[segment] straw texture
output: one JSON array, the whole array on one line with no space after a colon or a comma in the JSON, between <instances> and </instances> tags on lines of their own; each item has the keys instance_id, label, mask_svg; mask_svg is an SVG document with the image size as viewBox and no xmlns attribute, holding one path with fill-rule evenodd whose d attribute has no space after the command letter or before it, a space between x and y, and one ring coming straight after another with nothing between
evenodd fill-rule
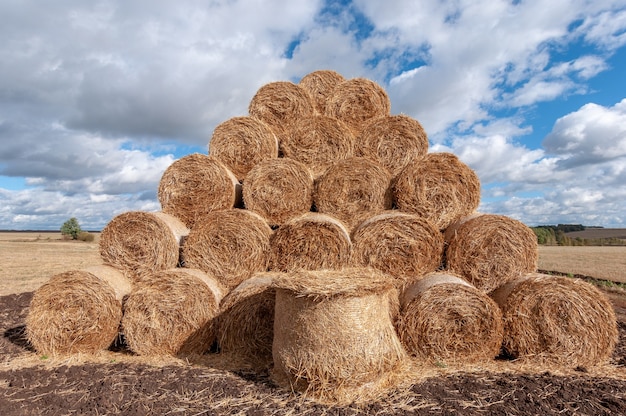
<instances>
[{"instance_id":1,"label":"straw texture","mask_svg":"<svg viewBox=\"0 0 626 416\"><path fill-rule=\"evenodd\" d=\"M396 335L392 321L392 304L397 302L397 292L387 277L369 269L347 269L342 271L302 272L275 279L276 297L273 350L274 368L272 374L274 381L284 387L301 391L315 400L337 404L365 401L381 397L399 382L406 364L406 355Z\"/></svg>"},{"instance_id":2,"label":"straw texture","mask_svg":"<svg viewBox=\"0 0 626 416\"><path fill-rule=\"evenodd\" d=\"M186 267L200 269L211 276L215 276L221 284L231 290L255 273L267 270L269 257L269 241L272 231L270 227L262 217L251 211L239 209L222 210L207 214L190 232L183 247L183 260Z\"/></svg>"},{"instance_id":3,"label":"straw texture","mask_svg":"<svg viewBox=\"0 0 626 416\"><path fill-rule=\"evenodd\" d=\"M327 169L324 174L317 179L315 184L314 199L315 206L318 212L330 215L339 219L351 230L361 222L367 218L382 212L392 207L392 199L390 191L391 174L377 162L364 158L355 157L339 161Z\"/></svg>"},{"instance_id":4,"label":"straw texture","mask_svg":"<svg viewBox=\"0 0 626 416\"><path fill-rule=\"evenodd\" d=\"M102 231L99 244L100 255L104 263L128 271L131 278L136 279L140 274L157 270L163 270L174 267L178 264L179 260L181 240L190 232L186 226L177 218L161 212L152 212L130 211L115 216L105 227Z\"/></svg>"},{"instance_id":5,"label":"straw texture","mask_svg":"<svg viewBox=\"0 0 626 416\"><path fill-rule=\"evenodd\" d=\"M116 339L122 315L122 298L131 291L131 282L118 270L109 266L98 266L87 269L67 271L53 276L34 293L26 319L26 335L29 342L39 354L52 355L62 355L80 353L94 353L108 348Z\"/></svg>"},{"instance_id":6,"label":"straw texture","mask_svg":"<svg viewBox=\"0 0 626 416\"><path fill-rule=\"evenodd\" d=\"M258 273L243 282L225 296L220 305L220 315L217 321L218 342L221 353L255 368L269 368L272 362L272 350L275 298L275 290L272 285L273 279L278 273L266 272L268 273Z\"/></svg>"},{"instance_id":7,"label":"straw texture","mask_svg":"<svg viewBox=\"0 0 626 416\"><path fill-rule=\"evenodd\" d=\"M311 210L313 203L314 180L310 170L302 163L286 158L264 160L255 166L249 173L242 187L244 204L246 208L264 217L271 226L278 226L293 218Z\"/></svg>"},{"instance_id":8,"label":"straw texture","mask_svg":"<svg viewBox=\"0 0 626 416\"><path fill-rule=\"evenodd\" d=\"M386 92L380 85L373 81L365 78L353 78L338 84L332 91L327 101L325 114L343 121L357 134L360 132L365 122L373 118L389 115L391 107L391 103Z\"/></svg>"},{"instance_id":9,"label":"straw texture","mask_svg":"<svg viewBox=\"0 0 626 416\"><path fill-rule=\"evenodd\" d=\"M329 96L337 85L346 80L343 76L337 72L332 70L317 70L306 75L300 80L299 85L309 93L313 100L316 112L319 114L324 114Z\"/></svg>"},{"instance_id":10,"label":"straw texture","mask_svg":"<svg viewBox=\"0 0 626 416\"><path fill-rule=\"evenodd\" d=\"M220 302L224 294L224 288L213 278L199 270L180 268L176 268L143 276L125 302L122 323L122 330L126 341L130 349L137 354L145 356L176 355L180 356L205 353L215 340L215 329L212 321L217 315Z\"/></svg>"},{"instance_id":11,"label":"straw texture","mask_svg":"<svg viewBox=\"0 0 626 416\"><path fill-rule=\"evenodd\" d=\"M394 210L377 215L366 220L357 227L352 234L352 264L356 266L369 266L382 271L395 278L397 284L400 288L425 274L435 271L441 266L443 259L444 244L442 235L436 227L418 215L401 212Z\"/></svg>"},{"instance_id":12,"label":"straw texture","mask_svg":"<svg viewBox=\"0 0 626 416\"><path fill-rule=\"evenodd\" d=\"M271 128L260 120L246 116L231 118L221 123L215 128L208 146L210 156L213 156L227 166L239 181L243 181L254 166L264 160L278 157L278 141Z\"/></svg>"},{"instance_id":13,"label":"straw texture","mask_svg":"<svg viewBox=\"0 0 626 416\"><path fill-rule=\"evenodd\" d=\"M281 144L281 149L284 156L297 160L307 165L315 177L319 177L327 168L337 161L352 157L354 153L355 137L350 128L340 120L322 115L315 115L299 119L286 136L285 140Z\"/></svg>"},{"instance_id":14,"label":"straw texture","mask_svg":"<svg viewBox=\"0 0 626 416\"><path fill-rule=\"evenodd\" d=\"M520 278L525 274L537 270L538 246L536 236L532 230L521 222L506 216L491 214L483 214L463 222L450 237L445 253L446 263L446 269L453 273L460 275L479 289L485 292L489 292L510 281Z\"/></svg>"},{"instance_id":15,"label":"straw texture","mask_svg":"<svg viewBox=\"0 0 626 416\"><path fill-rule=\"evenodd\" d=\"M580 280L534 273L530 273L519 279L502 286L491 294L503 311L505 336L503 345L505 352L514 358L535 363L542 363L572 368L592 366L606 362L610 357L617 343L618 333L616 318L612 305L600 291L589 283Z\"/></svg>"},{"instance_id":16,"label":"straw texture","mask_svg":"<svg viewBox=\"0 0 626 416\"><path fill-rule=\"evenodd\" d=\"M289 272L299 270L341 269L350 263L351 248L351 240L348 232L342 223L333 217L317 213L306 213L289 221L278 228L270 238L270 251L269 268L273 271Z\"/></svg>"},{"instance_id":17,"label":"straw texture","mask_svg":"<svg viewBox=\"0 0 626 416\"><path fill-rule=\"evenodd\" d=\"M420 359L438 363L447 362L478 363L492 360L499 354L503 339L503 326L502 313L498 305L486 294L475 288L459 277L444 272L426 274L422 279L407 287L401 298L400 317L396 325L399 336L408 353Z\"/></svg>"},{"instance_id":18,"label":"straw texture","mask_svg":"<svg viewBox=\"0 0 626 416\"><path fill-rule=\"evenodd\" d=\"M397 208L403 211L418 213L428 219L442 231L455 221L475 211L480 201L480 183L476 173L451 153L429 153L423 157L412 161L402 170L394 180L393 189L393 197Z\"/></svg>"},{"instance_id":19,"label":"straw texture","mask_svg":"<svg viewBox=\"0 0 626 416\"><path fill-rule=\"evenodd\" d=\"M382 164L395 178L403 168L409 164L412 160L420 158L428 152L428 137L421 124L416 120L406 115L401 114L384 116L372 119L365 124L356 140L355 155L370 158Z\"/></svg>"},{"instance_id":20,"label":"straw texture","mask_svg":"<svg viewBox=\"0 0 626 416\"><path fill-rule=\"evenodd\" d=\"M277 136L280 144L289 129L301 119L314 114L315 110L313 99L306 90L299 85L286 81L277 81L268 83L259 88L251 100L248 109L249 115L258 119L270 126Z\"/></svg>"},{"instance_id":21,"label":"straw texture","mask_svg":"<svg viewBox=\"0 0 626 416\"><path fill-rule=\"evenodd\" d=\"M161 204L163 212L173 215L183 221L187 227L192 228L198 218L203 216L212 211L230 208L238 205L241 196L241 192L238 180L224 164L214 157L196 153L182 157L171 164L165 171L161 178L158 188L158 198Z\"/></svg>"}]
</instances>

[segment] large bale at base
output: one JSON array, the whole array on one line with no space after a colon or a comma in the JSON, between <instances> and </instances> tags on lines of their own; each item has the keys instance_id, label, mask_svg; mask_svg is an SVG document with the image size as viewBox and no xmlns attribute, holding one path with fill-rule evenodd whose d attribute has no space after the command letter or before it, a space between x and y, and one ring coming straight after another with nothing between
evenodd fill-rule
<instances>
[{"instance_id":1,"label":"large bale at base","mask_svg":"<svg viewBox=\"0 0 626 416\"><path fill-rule=\"evenodd\" d=\"M338 404L375 400L385 394L406 376L407 356L397 336L391 319L397 309L397 292L388 276L372 269L357 268L338 271L303 271L274 279L276 294L273 351L274 367L272 373L273 380L281 386L303 392L307 396L322 402Z\"/></svg>"},{"instance_id":2,"label":"large bale at base","mask_svg":"<svg viewBox=\"0 0 626 416\"><path fill-rule=\"evenodd\" d=\"M189 234L189 229L177 218L162 212L153 212L131 211L116 215L105 227L102 231L99 243L99 252L104 263L125 270L129 272L129 276L134 279L143 273L176 267L179 262L181 241Z\"/></svg>"},{"instance_id":3,"label":"large bale at base","mask_svg":"<svg viewBox=\"0 0 626 416\"><path fill-rule=\"evenodd\" d=\"M336 219L327 215L316 213L306 213L289 221L278 228L270 238L270 250L269 269L273 271L289 272L304 269L302 270L340 269L347 266L350 262L351 244L350 236L344 225Z\"/></svg>"},{"instance_id":4,"label":"large bale at base","mask_svg":"<svg viewBox=\"0 0 626 416\"><path fill-rule=\"evenodd\" d=\"M377 161L390 171L393 177L397 176L403 168L413 160L420 158L427 154L429 145L427 135L421 124L416 120L404 114L391 115L375 118L366 123L356 140L355 155L371 158Z\"/></svg>"},{"instance_id":5,"label":"large bale at base","mask_svg":"<svg viewBox=\"0 0 626 416\"><path fill-rule=\"evenodd\" d=\"M244 281L225 296L220 305L220 313L216 323L217 327L217 338L220 354L228 356L230 361L242 362L244 366L250 366L254 368L269 368L272 362L272 351L275 299L275 290L272 284L274 277L281 273L264 272L255 274L251 278Z\"/></svg>"},{"instance_id":6,"label":"large bale at base","mask_svg":"<svg viewBox=\"0 0 626 416\"><path fill-rule=\"evenodd\" d=\"M183 247L182 256L185 267L200 269L208 274L217 278L221 284L231 290L257 272L267 271L268 266L270 245L269 241L273 231L262 217L252 211L237 209L211 212L203 217L190 232Z\"/></svg>"},{"instance_id":7,"label":"large bale at base","mask_svg":"<svg viewBox=\"0 0 626 416\"><path fill-rule=\"evenodd\" d=\"M217 316L220 302L226 290L214 278L196 269L177 268L146 275L139 281L124 303L124 312L122 320L122 331L128 346L134 353L144 356L156 356L169 355L180 356L205 353L215 341L215 329L213 320Z\"/></svg>"},{"instance_id":8,"label":"large bale at base","mask_svg":"<svg viewBox=\"0 0 626 416\"><path fill-rule=\"evenodd\" d=\"M314 181L310 170L302 163L286 158L277 158L263 161L251 169L242 187L243 193L243 201L246 208L264 217L271 226L278 226L295 217L310 211L313 204L313 197Z\"/></svg>"},{"instance_id":9,"label":"large bale at base","mask_svg":"<svg viewBox=\"0 0 626 416\"><path fill-rule=\"evenodd\" d=\"M322 115L313 115L301 119L289 130L281 144L281 149L283 156L297 160L307 165L316 179L330 166L340 160L348 159L354 155L355 137L350 128L340 120Z\"/></svg>"},{"instance_id":10,"label":"large bale at base","mask_svg":"<svg viewBox=\"0 0 626 416\"><path fill-rule=\"evenodd\" d=\"M391 107L391 102L385 90L380 85L373 81L365 78L353 78L338 84L332 91L327 100L326 106L325 115L336 118L344 122L357 134L360 132L365 122L373 118L389 115Z\"/></svg>"},{"instance_id":11,"label":"large bale at base","mask_svg":"<svg viewBox=\"0 0 626 416\"><path fill-rule=\"evenodd\" d=\"M26 337L35 350L40 354L49 355L62 355L80 353L93 353L109 348L117 338L122 317L122 299L131 292L131 282L118 269L103 265L79 270L72 270L52 276L50 280L36 290L32 299L26 319Z\"/></svg>"},{"instance_id":12,"label":"large bale at base","mask_svg":"<svg viewBox=\"0 0 626 416\"><path fill-rule=\"evenodd\" d=\"M503 330L502 313L498 305L486 294L475 288L459 277L445 272L435 272L427 275L406 288L401 297L399 318L396 325L400 339L410 355L433 362L477 363L492 360L499 355L503 339Z\"/></svg>"},{"instance_id":13,"label":"large bale at base","mask_svg":"<svg viewBox=\"0 0 626 416\"><path fill-rule=\"evenodd\" d=\"M194 153L183 157L172 163L165 171L160 180L157 193L159 201L162 207L162 211L181 219L189 229L193 227L197 219L212 211L232 208L240 204L241 191L239 182L232 172L221 162L216 157Z\"/></svg>"},{"instance_id":14,"label":"large bale at base","mask_svg":"<svg viewBox=\"0 0 626 416\"><path fill-rule=\"evenodd\" d=\"M480 182L476 173L453 154L443 152L441 153L430 153L421 158L412 161L397 175L392 186L394 202L399 210L409 212L418 213L431 221L442 231L453 222L475 211L480 203Z\"/></svg>"},{"instance_id":15,"label":"large bale at base","mask_svg":"<svg viewBox=\"0 0 626 416\"><path fill-rule=\"evenodd\" d=\"M312 98L314 103L316 112L319 114L325 114L326 104L329 97L336 86L346 80L343 76L337 72L332 70L317 70L305 75L298 84L308 92Z\"/></svg>"},{"instance_id":16,"label":"large bale at base","mask_svg":"<svg viewBox=\"0 0 626 416\"><path fill-rule=\"evenodd\" d=\"M314 194L314 203L317 211L337 218L345 224L350 231L357 225L367 218L382 212L392 207L392 199L390 191L391 174L377 162L364 158L355 157L342 160L327 169L324 174L316 180Z\"/></svg>"},{"instance_id":17,"label":"large bale at base","mask_svg":"<svg viewBox=\"0 0 626 416\"><path fill-rule=\"evenodd\" d=\"M274 81L266 84L259 88L251 100L248 109L249 115L258 119L270 126L277 136L279 140L279 146L288 130L300 119L314 114L314 105L313 100L309 93L303 88L297 84L286 81Z\"/></svg>"},{"instance_id":18,"label":"large bale at base","mask_svg":"<svg viewBox=\"0 0 626 416\"><path fill-rule=\"evenodd\" d=\"M219 124L214 130L208 145L209 155L214 157L226 165L239 181L243 181L252 168L264 160L278 158L278 140L270 127L261 121L252 117L234 117Z\"/></svg>"},{"instance_id":19,"label":"large bale at base","mask_svg":"<svg viewBox=\"0 0 626 416\"><path fill-rule=\"evenodd\" d=\"M600 291L590 284L581 280L530 272L522 278L506 284L489 294L500 306L503 311L504 323L504 335L503 350L512 358L531 363L554 365L567 368L586 367L604 363L610 358L618 340L618 331L615 313L612 305Z\"/></svg>"},{"instance_id":20,"label":"large bale at base","mask_svg":"<svg viewBox=\"0 0 626 416\"><path fill-rule=\"evenodd\" d=\"M453 225L454 231L447 234L449 239L445 253L446 270L461 276L479 289L487 293L508 282L520 278L525 274L536 271L538 259L538 247L536 235L529 227L519 221L502 215L488 214L481 214L467 220L461 219L460 225Z\"/></svg>"},{"instance_id":21,"label":"large bale at base","mask_svg":"<svg viewBox=\"0 0 626 416\"><path fill-rule=\"evenodd\" d=\"M423 275L434 271L440 267L443 260L444 242L440 231L433 225L418 215L400 212L393 210L371 217L359 225L352 233L352 264L356 266L368 266L382 271L395 278L397 286L400 288L415 279Z\"/></svg>"}]
</instances>

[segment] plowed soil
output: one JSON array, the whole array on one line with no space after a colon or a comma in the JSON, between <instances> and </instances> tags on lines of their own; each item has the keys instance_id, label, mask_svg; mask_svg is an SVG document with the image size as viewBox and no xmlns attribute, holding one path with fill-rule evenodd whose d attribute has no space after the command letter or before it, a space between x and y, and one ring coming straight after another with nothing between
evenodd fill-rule
<instances>
[{"instance_id":1,"label":"plowed soil","mask_svg":"<svg viewBox=\"0 0 626 416\"><path fill-rule=\"evenodd\" d=\"M97 359L72 359L54 362L33 352L23 337L24 322L33 292L0 297L0 385L0 414L5 416L16 415L297 415L523 415L626 415L626 304L623 293L609 292L619 318L620 340L609 364L598 369L579 368L571 371L516 367L496 361L492 367L431 370L429 376L419 377L405 388L376 403L339 407L322 405L280 389L271 383L267 371L229 370L205 364L171 360L143 361L124 350L123 345Z\"/></svg>"}]
</instances>

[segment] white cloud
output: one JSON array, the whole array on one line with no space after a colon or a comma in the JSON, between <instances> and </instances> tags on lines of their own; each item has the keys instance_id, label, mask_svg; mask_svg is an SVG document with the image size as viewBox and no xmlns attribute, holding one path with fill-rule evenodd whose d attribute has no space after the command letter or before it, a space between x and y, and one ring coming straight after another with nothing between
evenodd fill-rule
<instances>
[{"instance_id":1,"label":"white cloud","mask_svg":"<svg viewBox=\"0 0 626 416\"><path fill-rule=\"evenodd\" d=\"M452 150L478 171L485 186L486 208L531 218L557 218L561 212L586 216L579 204L604 213L597 218L615 224L625 217L614 196L623 194L626 180L624 130L625 101L608 108L591 104L558 120L541 150L517 142L532 131L524 118L524 109L543 101L587 92L587 81L609 68L606 61L617 48L626 43L626 11L622 2L570 0L512 2L507 0L442 2L435 0L421 2L357 0L346 6L320 0L300 2L240 0L199 3L190 1L65 1L62 5L27 1L0 2L0 141L0 175L23 178L30 188L18 192L0 188L0 227L34 228L63 221L72 214L96 227L103 225L114 213L129 209L158 209L155 194L160 174L174 159L170 145L204 146L216 125L231 117L246 114L249 101L260 86L274 80L297 80L310 71L329 67L348 77L365 76L380 82L389 92L393 112L412 115L424 125L435 150ZM564 53L574 43L586 45L586 54L573 59ZM497 112L509 110L505 119L495 117ZM577 193L565 193L576 184Z\"/></svg>"}]
</instances>

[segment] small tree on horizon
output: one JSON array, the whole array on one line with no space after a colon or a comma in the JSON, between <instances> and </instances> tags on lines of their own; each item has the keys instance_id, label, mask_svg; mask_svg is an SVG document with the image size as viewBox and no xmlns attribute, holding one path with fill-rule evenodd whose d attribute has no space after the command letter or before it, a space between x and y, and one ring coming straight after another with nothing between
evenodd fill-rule
<instances>
[{"instance_id":1,"label":"small tree on horizon","mask_svg":"<svg viewBox=\"0 0 626 416\"><path fill-rule=\"evenodd\" d=\"M60 230L62 234L70 236L74 240L78 239L78 236L82 231L77 219L74 217L72 217L63 224Z\"/></svg>"}]
</instances>

